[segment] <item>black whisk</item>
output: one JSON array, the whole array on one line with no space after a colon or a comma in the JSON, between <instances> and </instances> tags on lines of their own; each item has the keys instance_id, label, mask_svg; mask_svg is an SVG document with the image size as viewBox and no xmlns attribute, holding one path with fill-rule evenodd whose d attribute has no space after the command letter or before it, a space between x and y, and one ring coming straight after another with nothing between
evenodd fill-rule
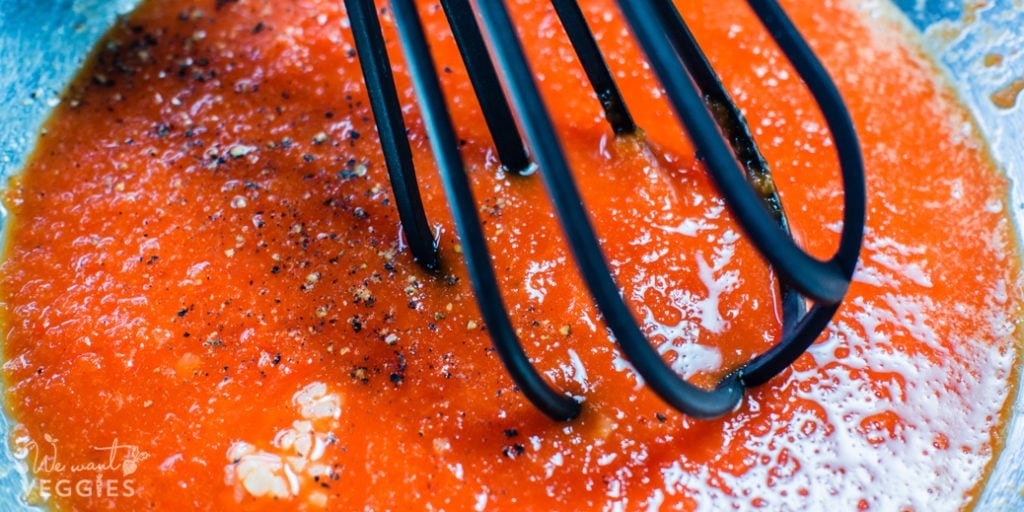
<instances>
[{"instance_id":1,"label":"black whisk","mask_svg":"<svg viewBox=\"0 0 1024 512\"><path fill-rule=\"evenodd\" d=\"M679 377L649 343L619 293L570 171L563 151L504 3L498 0L440 0L504 168L523 174L535 162L557 213L582 277L626 357L652 390L675 409L699 419L719 416L737 408L746 387L761 385L790 365L822 332L838 308L848 288L861 247L865 212L864 172L858 141L849 115L836 88L809 47L774 0L747 1L809 88L829 127L839 160L844 191L843 225L837 252L825 262L809 255L795 244L769 171L737 106L733 103L674 5L669 0L619 0L619 7L666 92L672 106L736 220L779 277L783 323L780 339L773 347L724 377L713 390L700 388ZM413 0L390 0L404 55L453 215L478 305L497 351L516 384L529 400L554 420L570 420L579 414L580 403L551 387L528 360L510 322L496 279L457 141L422 25ZM414 258L427 269L436 269L439 263L434 240L420 199L408 139L374 0L345 0L403 229ZM550 0L616 135L628 135L637 130L576 0Z\"/></svg>"}]
</instances>

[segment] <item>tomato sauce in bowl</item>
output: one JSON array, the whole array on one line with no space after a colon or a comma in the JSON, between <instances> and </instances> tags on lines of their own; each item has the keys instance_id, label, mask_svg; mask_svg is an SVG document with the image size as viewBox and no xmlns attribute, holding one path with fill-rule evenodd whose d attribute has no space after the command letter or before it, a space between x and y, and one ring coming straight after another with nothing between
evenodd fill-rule
<instances>
[{"instance_id":1,"label":"tomato sauce in bowl","mask_svg":"<svg viewBox=\"0 0 1024 512\"><path fill-rule=\"evenodd\" d=\"M12 217L2 271L5 378L15 446L33 474L29 500L58 510L95 509L561 509L839 508L932 510L967 506L998 450L1017 357L1021 275L1005 177L995 170L969 119L926 61L901 41L891 25L873 27L849 4L786 6L836 80L854 117L864 149L869 193L866 245L848 300L819 342L785 374L748 394L739 410L718 420L693 420L672 411L643 387L622 358L576 273L538 178L513 176L501 171L439 8L422 6L476 193L512 320L537 366L559 387L585 397L583 416L571 423L554 423L524 401L494 355L461 263L459 246L415 107L406 113L428 215L436 221L444 267L438 276L421 271L404 247L349 30L339 2L194 2L150 1L116 25L57 107L28 166L8 184L4 202ZM512 10L521 27L538 27L523 38L619 284L649 338L683 376L705 386L770 346L780 327L771 274L726 211L610 2L587 3L586 12L645 134L616 141L588 93L552 12L539 3L521 2ZM841 217L841 193L829 135L798 78L740 2L692 1L680 6L747 118L772 168L797 238L815 255L832 253ZM402 62L392 50L400 94L414 105Z\"/></svg>"}]
</instances>

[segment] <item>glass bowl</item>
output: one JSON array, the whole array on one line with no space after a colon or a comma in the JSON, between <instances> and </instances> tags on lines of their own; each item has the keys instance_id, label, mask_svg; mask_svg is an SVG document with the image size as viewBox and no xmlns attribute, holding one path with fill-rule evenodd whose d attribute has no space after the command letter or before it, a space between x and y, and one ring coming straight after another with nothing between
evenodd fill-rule
<instances>
[{"instance_id":1,"label":"glass bowl","mask_svg":"<svg viewBox=\"0 0 1024 512\"><path fill-rule=\"evenodd\" d=\"M980 2L964 0L892 0L927 52L945 72L945 79L956 89L990 147L995 163L1012 178L1011 204L1018 228L1024 224L1024 98L1009 104L993 101L992 94L1024 76L1024 5L1012 1ZM140 0L0 0L0 75L0 183L20 169L33 146L39 127L51 109L58 104L61 92L88 55L92 47L118 15L126 13ZM1019 384L1006 430L1004 446L974 508L981 510L1024 510L1024 386ZM27 478L20 464L15 461L8 442L0 442L0 511L34 511L22 499ZM864 9L885 9L891 6L889 0L859 0ZM1000 54L1004 60L1000 66L984 66L986 54ZM9 439L9 420L0 413L0 439Z\"/></svg>"}]
</instances>

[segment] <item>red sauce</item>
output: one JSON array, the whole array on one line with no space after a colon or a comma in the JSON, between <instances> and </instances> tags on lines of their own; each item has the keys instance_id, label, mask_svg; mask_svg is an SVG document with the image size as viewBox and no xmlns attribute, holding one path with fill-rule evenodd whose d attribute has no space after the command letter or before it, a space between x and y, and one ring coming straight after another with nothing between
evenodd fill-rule
<instances>
[{"instance_id":1,"label":"red sauce","mask_svg":"<svg viewBox=\"0 0 1024 512\"><path fill-rule=\"evenodd\" d=\"M61 510L539 509L847 508L932 510L966 505L996 451L1017 346L1014 319L1020 312L1020 272L1004 177L995 173L963 112L932 78L936 73L886 27L874 30L847 4L789 3L788 8L840 85L861 135L868 172L869 212L865 253L848 301L817 345L782 376L749 393L739 410L719 420L692 420L672 411L636 381L608 335L573 266L538 179L502 174L439 9L425 1L423 11L457 125L510 312L530 355L556 386L586 397L582 417L567 425L547 420L516 391L490 346L466 276L441 186L415 108L407 114L429 218L440 226L443 278L422 272L403 246L372 119L340 2L150 1L115 27L50 120L32 162L8 187L5 204L13 215L2 279L8 411L17 422L15 445L34 475L28 499ZM609 1L586 6L646 138L615 141L591 98L553 16L541 3L519 2L514 15L531 36L526 42L587 202L619 282L649 336L690 379L706 385L771 345L779 329L771 274L731 220L653 82ZM811 252L823 256L834 250L842 198L829 136L797 77L741 2L693 1L681 6L727 86L741 104L773 169L795 232ZM403 69L389 20L385 23L397 69ZM411 105L409 81L399 72L399 90Z\"/></svg>"}]
</instances>

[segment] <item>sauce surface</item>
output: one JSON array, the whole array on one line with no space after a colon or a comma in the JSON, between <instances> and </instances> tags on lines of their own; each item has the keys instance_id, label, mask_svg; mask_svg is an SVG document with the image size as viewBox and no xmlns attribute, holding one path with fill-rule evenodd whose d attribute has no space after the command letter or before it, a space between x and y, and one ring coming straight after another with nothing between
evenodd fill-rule
<instances>
[{"instance_id":1,"label":"sauce surface","mask_svg":"<svg viewBox=\"0 0 1024 512\"><path fill-rule=\"evenodd\" d=\"M869 190L867 242L848 300L819 342L780 377L748 394L739 410L719 420L692 420L672 411L640 384L608 335L575 269L539 180L502 173L439 7L422 3L432 41L510 313L529 354L555 386L585 397L584 414L573 423L553 423L524 401L494 355L465 274L450 216L415 107L406 112L428 216L437 225L444 268L441 277L422 272L404 247L342 2L151 0L116 26L50 120L32 162L9 185L4 202L12 217L2 275L6 400L17 425L13 442L34 476L28 500L59 510L353 510L792 509L941 510L965 507L994 456L1018 351L1021 277L1005 179L993 169L966 116L892 24L873 29L847 3L788 2L786 6L843 91L862 139ZM609 1L585 2L586 11L646 137L615 141L552 13L539 1L513 6L531 58L617 279L649 337L682 375L705 386L770 346L780 330L772 275L725 210ZM798 78L741 2L692 0L680 6L747 118L772 168L796 236L816 256L833 252L841 217L841 191L828 133ZM414 102L387 15L384 22L403 99Z\"/></svg>"}]
</instances>

